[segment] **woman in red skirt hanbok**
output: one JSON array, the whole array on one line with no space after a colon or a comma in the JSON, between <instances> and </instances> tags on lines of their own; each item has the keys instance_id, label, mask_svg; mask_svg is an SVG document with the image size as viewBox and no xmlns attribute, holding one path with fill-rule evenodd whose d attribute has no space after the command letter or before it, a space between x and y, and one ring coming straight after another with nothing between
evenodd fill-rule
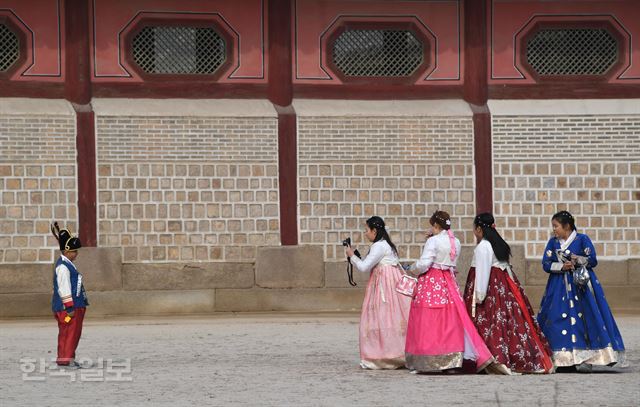
<instances>
[{"instance_id":1,"label":"woman in red skirt hanbok","mask_svg":"<svg viewBox=\"0 0 640 407\"><path fill-rule=\"evenodd\" d=\"M477 329L496 361L491 369L497 369L506 374L523 373L552 373L554 369L551 357L551 350L535 319L529 302L509 263L511 252L510 248L495 229L494 218L490 213L483 213L476 216L474 220L474 234L479 242L474 251L474 256L468 276L464 294L467 309Z\"/></svg>"},{"instance_id":2,"label":"woman in red skirt hanbok","mask_svg":"<svg viewBox=\"0 0 640 407\"><path fill-rule=\"evenodd\" d=\"M428 238L421 257L411 268L419 276L411 306L408 323L405 353L407 367L412 373L435 372L461 368L464 360L474 361L477 372L494 362L491 354L476 330L467 313L455 279L456 263L460 250L460 242L454 236L450 228L451 223L449 214L443 211L436 211L429 220L433 230L433 236Z\"/></svg>"}]
</instances>

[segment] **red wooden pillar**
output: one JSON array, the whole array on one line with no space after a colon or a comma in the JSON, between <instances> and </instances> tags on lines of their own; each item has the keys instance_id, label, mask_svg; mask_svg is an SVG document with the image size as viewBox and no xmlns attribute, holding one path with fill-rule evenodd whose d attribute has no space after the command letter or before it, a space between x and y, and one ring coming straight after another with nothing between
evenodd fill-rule
<instances>
[{"instance_id":1,"label":"red wooden pillar","mask_svg":"<svg viewBox=\"0 0 640 407\"><path fill-rule=\"evenodd\" d=\"M477 213L488 212L493 212L493 192L492 188L493 184L492 159L491 126L491 116L489 110L486 105L482 106L472 105L473 115L474 139L474 160L476 183L476 209Z\"/></svg>"},{"instance_id":2,"label":"red wooden pillar","mask_svg":"<svg viewBox=\"0 0 640 407\"><path fill-rule=\"evenodd\" d=\"M64 0L65 18L65 98L72 103L76 113L76 126L77 174L79 233L84 246L95 247L97 242L96 183L96 146L94 116L91 105L90 48L89 40L90 14L89 0Z\"/></svg>"},{"instance_id":3,"label":"red wooden pillar","mask_svg":"<svg viewBox=\"0 0 640 407\"><path fill-rule=\"evenodd\" d=\"M293 97L292 70L292 20L293 0L269 0L268 5L269 60L268 75L268 96L278 113L278 153L280 212L281 245L298 245L297 205L297 149L296 114L291 104Z\"/></svg>"},{"instance_id":4,"label":"red wooden pillar","mask_svg":"<svg viewBox=\"0 0 640 407\"><path fill-rule=\"evenodd\" d=\"M493 212L493 190L491 119L490 112L487 106L488 94L488 71L487 67L488 55L487 32L488 3L492 0L464 0L464 9L465 68L464 77L464 98L470 104L473 111L474 137L474 159L476 182L476 211L481 212Z\"/></svg>"}]
</instances>

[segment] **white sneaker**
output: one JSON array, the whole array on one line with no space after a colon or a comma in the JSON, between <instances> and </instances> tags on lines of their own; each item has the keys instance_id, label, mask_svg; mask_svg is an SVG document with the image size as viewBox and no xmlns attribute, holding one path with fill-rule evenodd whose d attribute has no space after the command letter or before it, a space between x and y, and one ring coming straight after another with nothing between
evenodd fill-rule
<instances>
[{"instance_id":1,"label":"white sneaker","mask_svg":"<svg viewBox=\"0 0 640 407\"><path fill-rule=\"evenodd\" d=\"M59 365L57 366L61 369L69 370L73 370L82 368L82 366L78 363L74 361L72 362L71 362L67 365Z\"/></svg>"},{"instance_id":2,"label":"white sneaker","mask_svg":"<svg viewBox=\"0 0 640 407\"><path fill-rule=\"evenodd\" d=\"M582 373L592 373L593 369L591 364L586 363L582 363L576 366L576 368L577 372Z\"/></svg>"}]
</instances>

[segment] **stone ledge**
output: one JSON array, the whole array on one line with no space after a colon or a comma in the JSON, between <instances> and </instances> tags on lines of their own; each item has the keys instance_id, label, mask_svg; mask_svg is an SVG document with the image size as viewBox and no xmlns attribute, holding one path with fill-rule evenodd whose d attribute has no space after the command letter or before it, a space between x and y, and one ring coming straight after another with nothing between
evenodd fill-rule
<instances>
[{"instance_id":1,"label":"stone ledge","mask_svg":"<svg viewBox=\"0 0 640 407\"><path fill-rule=\"evenodd\" d=\"M74 262L78 270L83 276L83 283L87 291L106 291L119 290L123 288L122 273L122 260L121 249L117 248L105 248L87 247L80 249L77 259Z\"/></svg>"},{"instance_id":2,"label":"stone ledge","mask_svg":"<svg viewBox=\"0 0 640 407\"><path fill-rule=\"evenodd\" d=\"M265 288L318 288L324 286L324 272L323 249L319 246L282 246L280 247L263 247L258 249L255 268L256 286Z\"/></svg>"},{"instance_id":3,"label":"stone ledge","mask_svg":"<svg viewBox=\"0 0 640 407\"><path fill-rule=\"evenodd\" d=\"M27 293L51 293L53 276L53 264L0 264L0 294Z\"/></svg>"},{"instance_id":4,"label":"stone ledge","mask_svg":"<svg viewBox=\"0 0 640 407\"><path fill-rule=\"evenodd\" d=\"M90 304L87 313L91 315L105 316L110 315L151 315L174 314L197 314L214 312L215 296L214 290L186 290L182 291L107 291L87 293ZM51 294L32 293L34 294L0 294L0 318L52 316L51 303Z\"/></svg>"},{"instance_id":5,"label":"stone ledge","mask_svg":"<svg viewBox=\"0 0 640 407\"><path fill-rule=\"evenodd\" d=\"M155 264L133 263L124 265L123 270L124 290L183 290L225 288L251 288L254 284L254 273L253 264L249 263L197 263L179 264L175 263Z\"/></svg>"},{"instance_id":6,"label":"stone ledge","mask_svg":"<svg viewBox=\"0 0 640 407\"><path fill-rule=\"evenodd\" d=\"M83 282L87 291L109 291L122 289L122 268L120 249L87 247L81 249L75 264L78 270L83 276ZM53 270L54 263L49 264L0 264L0 293L50 293L53 286Z\"/></svg>"},{"instance_id":7,"label":"stone ledge","mask_svg":"<svg viewBox=\"0 0 640 407\"><path fill-rule=\"evenodd\" d=\"M530 303L535 312L538 312L540 307L540 303L545 290L545 286L530 286L524 285L523 287L525 294L529 300Z\"/></svg>"},{"instance_id":8,"label":"stone ledge","mask_svg":"<svg viewBox=\"0 0 640 407\"><path fill-rule=\"evenodd\" d=\"M275 311L349 311L360 310L364 296L364 289L352 288L343 289L337 288L333 289L250 289L246 290L228 289L216 289L216 311L230 312Z\"/></svg>"},{"instance_id":9,"label":"stone ledge","mask_svg":"<svg viewBox=\"0 0 640 407\"><path fill-rule=\"evenodd\" d=\"M633 260L620 261L600 260L594 271L603 285L622 285L630 283L634 284L634 281L632 281ZM541 261L530 259L527 262L527 266L524 284L529 285L538 285L545 286L547 282L549 274L543 271ZM638 280L635 284L640 283Z\"/></svg>"},{"instance_id":10,"label":"stone ledge","mask_svg":"<svg viewBox=\"0 0 640 407\"><path fill-rule=\"evenodd\" d=\"M604 285L603 289L604 289L605 298L614 313L619 310L636 312L640 312L640 286L618 285ZM532 306L536 312L539 310L541 300L545 290L545 286L524 286L525 293L529 299Z\"/></svg>"},{"instance_id":11,"label":"stone ledge","mask_svg":"<svg viewBox=\"0 0 640 407\"><path fill-rule=\"evenodd\" d=\"M631 285L640 285L640 259L630 259L628 262L628 280Z\"/></svg>"},{"instance_id":12,"label":"stone ledge","mask_svg":"<svg viewBox=\"0 0 640 407\"><path fill-rule=\"evenodd\" d=\"M620 285L627 284L629 281L628 275L629 261L614 261L602 260L598 262L598 266L594 269L599 281L604 285Z\"/></svg>"},{"instance_id":13,"label":"stone ledge","mask_svg":"<svg viewBox=\"0 0 640 407\"><path fill-rule=\"evenodd\" d=\"M548 280L549 274L545 272L542 268L541 262L537 260L527 260L526 265L526 270L521 283L527 286L546 286ZM521 277L521 275L518 276Z\"/></svg>"},{"instance_id":14,"label":"stone ledge","mask_svg":"<svg viewBox=\"0 0 640 407\"><path fill-rule=\"evenodd\" d=\"M32 293L10 294L0 294L0 318L33 317L41 317L45 316L52 317L51 302L52 295L50 293Z\"/></svg>"},{"instance_id":15,"label":"stone ledge","mask_svg":"<svg viewBox=\"0 0 640 407\"><path fill-rule=\"evenodd\" d=\"M324 271L325 275L324 279L326 288L351 288L348 282L347 271L347 263L345 258L345 261L339 262L324 262ZM353 274L354 280L359 288L366 288L370 274L368 273L362 273L354 269Z\"/></svg>"},{"instance_id":16,"label":"stone ledge","mask_svg":"<svg viewBox=\"0 0 640 407\"><path fill-rule=\"evenodd\" d=\"M149 315L172 314L205 314L215 312L215 290L175 290L173 291L124 291L88 293L91 314L98 315Z\"/></svg>"},{"instance_id":17,"label":"stone ledge","mask_svg":"<svg viewBox=\"0 0 640 407\"><path fill-rule=\"evenodd\" d=\"M275 311L311 312L330 311L360 311L364 295L364 288L298 289L234 289L221 288L213 290L120 291L87 292L91 304L88 309L89 316L126 315L164 315L209 314L215 312L252 312ZM0 294L0 319L28 317L51 317L51 293L26 293L24 294ZM640 286L617 286L604 286L606 298L616 317L619 312L636 313L640 312ZM535 311L539 310L540 300L544 291L545 286L524 286L525 291Z\"/></svg>"}]
</instances>

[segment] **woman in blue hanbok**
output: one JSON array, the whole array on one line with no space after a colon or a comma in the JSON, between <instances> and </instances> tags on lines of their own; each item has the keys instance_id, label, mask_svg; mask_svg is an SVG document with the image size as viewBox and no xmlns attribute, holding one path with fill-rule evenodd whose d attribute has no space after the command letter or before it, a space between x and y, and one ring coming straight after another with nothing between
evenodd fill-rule
<instances>
[{"instance_id":1,"label":"woman in blue hanbok","mask_svg":"<svg viewBox=\"0 0 640 407\"><path fill-rule=\"evenodd\" d=\"M575 366L581 370L590 370L591 365L608 365L623 364L625 358L623 341L604 295L603 289L593 269L597 264L596 253L590 238L584 234L577 233L573 216L568 211L562 211L552 216L552 225L555 236L549 240L543 255L542 263L544 271L550 274L541 303L538 321L553 351L553 360L556 367L568 367Z\"/></svg>"}]
</instances>

